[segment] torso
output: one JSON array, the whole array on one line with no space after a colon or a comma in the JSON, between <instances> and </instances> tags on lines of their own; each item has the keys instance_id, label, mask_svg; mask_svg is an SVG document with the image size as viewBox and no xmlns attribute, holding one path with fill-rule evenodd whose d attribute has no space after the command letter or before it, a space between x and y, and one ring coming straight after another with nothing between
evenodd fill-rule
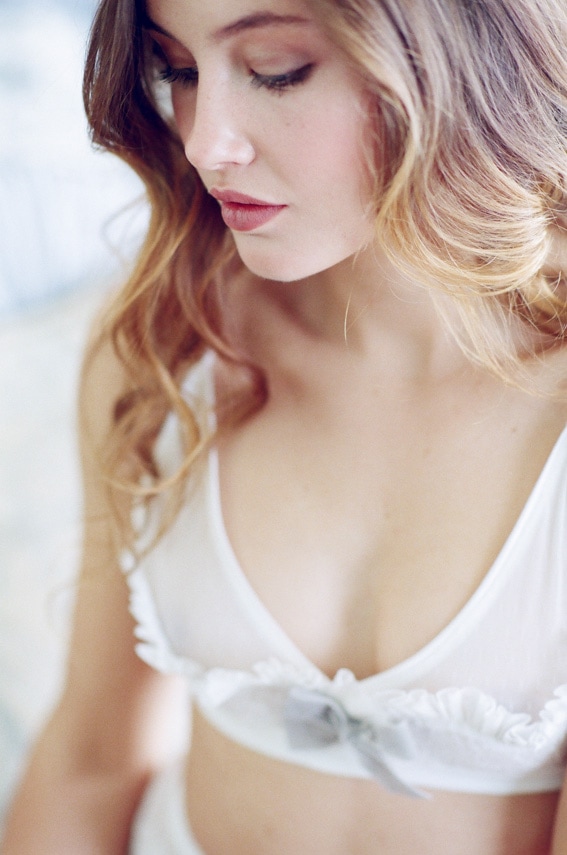
<instances>
[{"instance_id":1,"label":"torso","mask_svg":"<svg viewBox=\"0 0 567 855\"><path fill-rule=\"evenodd\" d=\"M187 768L187 811L194 835L207 855L318 855L439 855L549 855L552 825L558 798L557 793L502 797L436 792L430 801L419 801L388 793L373 781L335 777L271 759L246 749L218 733L197 714L193 724L193 745Z\"/></svg>"},{"instance_id":2,"label":"torso","mask_svg":"<svg viewBox=\"0 0 567 855\"><path fill-rule=\"evenodd\" d=\"M392 387L347 368L342 375L325 353L327 388L322 387L319 369L310 388L307 364L300 359L301 387L272 398L254 419L224 439L219 452L223 515L232 547L253 588L293 641L320 669L333 676L340 667L350 668L359 679L391 667L421 649L455 616L477 588L505 542L567 420L566 405L533 397L472 373L429 388Z\"/></svg>"},{"instance_id":3,"label":"torso","mask_svg":"<svg viewBox=\"0 0 567 855\"><path fill-rule=\"evenodd\" d=\"M254 417L224 436L219 450L223 515L234 550L253 588L292 640L319 668L330 675L347 666L359 679L396 665L425 645L456 615L481 582L513 526L567 418L567 406L551 399L530 397L472 368L420 385L380 371L362 370L357 358L306 341L290 351L271 373L269 402ZM387 793L371 781L338 778L266 758L227 740L197 715L187 773L187 811L196 835L208 855L230 851L233 855L352 854L439 855L541 855L548 853L556 793L500 797L439 793L423 804Z\"/></svg>"}]
</instances>

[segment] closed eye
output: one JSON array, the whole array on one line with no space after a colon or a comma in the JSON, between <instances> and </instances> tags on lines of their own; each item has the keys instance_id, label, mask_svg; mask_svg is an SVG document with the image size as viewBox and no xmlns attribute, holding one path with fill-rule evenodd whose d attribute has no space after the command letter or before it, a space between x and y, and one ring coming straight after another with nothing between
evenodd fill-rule
<instances>
[{"instance_id":1,"label":"closed eye","mask_svg":"<svg viewBox=\"0 0 567 855\"><path fill-rule=\"evenodd\" d=\"M265 75L254 71L250 72L252 85L256 88L262 88L281 93L306 81L313 71L314 65L310 63L289 72L273 75ZM198 70L196 66L179 68L174 68L168 65L160 71L159 79L168 84L178 83L185 87L194 87L198 81Z\"/></svg>"},{"instance_id":2,"label":"closed eye","mask_svg":"<svg viewBox=\"0 0 567 855\"><path fill-rule=\"evenodd\" d=\"M286 73L274 75L264 75L256 72L252 72L252 85L257 88L265 88L272 91L281 92L300 84L306 81L313 71L314 65L311 63Z\"/></svg>"},{"instance_id":3,"label":"closed eye","mask_svg":"<svg viewBox=\"0 0 567 855\"><path fill-rule=\"evenodd\" d=\"M182 86L187 87L195 86L198 81L198 70L196 67L174 68L170 66L167 66L161 70L159 76L162 81L168 84L180 83Z\"/></svg>"}]
</instances>

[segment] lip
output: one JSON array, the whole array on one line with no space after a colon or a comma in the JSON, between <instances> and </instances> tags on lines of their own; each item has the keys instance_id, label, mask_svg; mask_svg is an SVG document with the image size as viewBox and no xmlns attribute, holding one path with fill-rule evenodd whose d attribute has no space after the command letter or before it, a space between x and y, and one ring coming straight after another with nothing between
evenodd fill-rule
<instances>
[{"instance_id":1,"label":"lip","mask_svg":"<svg viewBox=\"0 0 567 855\"><path fill-rule=\"evenodd\" d=\"M271 220L288 206L275 204L258 199L239 192L227 189L212 188L209 192L220 204L222 218L229 229L236 231L245 232L257 229Z\"/></svg>"}]
</instances>

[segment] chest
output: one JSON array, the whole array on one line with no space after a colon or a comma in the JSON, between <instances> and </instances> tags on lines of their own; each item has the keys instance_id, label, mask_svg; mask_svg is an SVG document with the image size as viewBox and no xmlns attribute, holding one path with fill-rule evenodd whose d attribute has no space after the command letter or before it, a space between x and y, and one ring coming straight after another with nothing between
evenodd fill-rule
<instances>
[{"instance_id":1,"label":"chest","mask_svg":"<svg viewBox=\"0 0 567 855\"><path fill-rule=\"evenodd\" d=\"M490 406L475 414L440 402L442 406L386 402L368 409L345 406L331 418L282 418L282 413L266 411L244 431L231 437L221 449L220 484L225 527L243 572L266 607L303 653L329 674L348 666L360 677L392 667L422 648L454 618L479 586L513 528L562 427L563 414L552 407Z\"/></svg>"}]
</instances>

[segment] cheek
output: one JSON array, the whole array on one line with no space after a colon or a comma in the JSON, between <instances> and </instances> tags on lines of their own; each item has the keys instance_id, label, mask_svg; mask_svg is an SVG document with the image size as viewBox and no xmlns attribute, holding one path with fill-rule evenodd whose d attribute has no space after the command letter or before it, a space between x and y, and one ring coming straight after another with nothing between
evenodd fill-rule
<instances>
[{"instance_id":1,"label":"cheek","mask_svg":"<svg viewBox=\"0 0 567 855\"><path fill-rule=\"evenodd\" d=\"M360 223L360 217L364 219L375 208L372 189L373 185L368 166L367 153L364 142L365 129L358 113L354 115L351 110L347 116L344 111L336 116L336 121L329 122L327 117L316 127L317 135L316 139L298 149L298 174L307 173L307 168L305 163L306 151L311 150L313 185L314 194L319 188L321 210L325 217L334 218L340 214L344 220L353 218Z\"/></svg>"},{"instance_id":2,"label":"cheek","mask_svg":"<svg viewBox=\"0 0 567 855\"><path fill-rule=\"evenodd\" d=\"M313 160L315 172L319 174L321 180L343 194L350 187L354 196L363 191L367 196L370 183L370 177L368 167L368 141L370 137L370 120L361 95L357 90L343 88L339 95L334 92L319 103L319 109L311 113L304 129L304 134L300 134L301 142L297 147L298 156L301 160L309 150Z\"/></svg>"}]
</instances>

